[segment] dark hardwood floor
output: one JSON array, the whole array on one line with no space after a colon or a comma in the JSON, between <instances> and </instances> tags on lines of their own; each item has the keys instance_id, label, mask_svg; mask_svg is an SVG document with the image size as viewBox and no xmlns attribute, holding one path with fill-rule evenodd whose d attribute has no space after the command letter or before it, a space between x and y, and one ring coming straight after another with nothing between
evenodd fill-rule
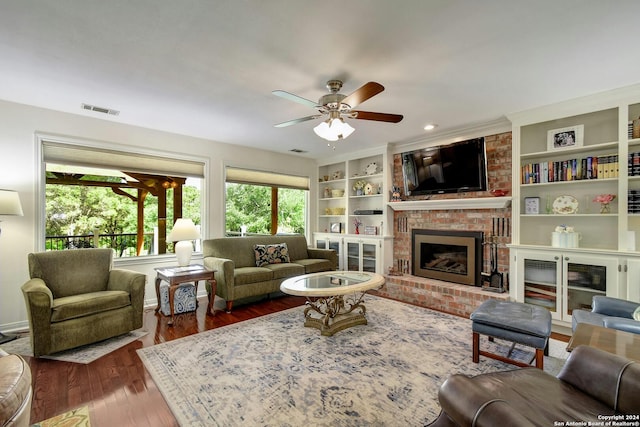
<instances>
[{"instance_id":1,"label":"dark hardwood floor","mask_svg":"<svg viewBox=\"0 0 640 427\"><path fill-rule=\"evenodd\" d=\"M223 303L216 300L216 316L206 316L206 299L200 299L197 311L176 316L174 326L168 326L168 317L156 313L153 307L144 311L144 327L149 334L87 365L26 357L32 371L34 388L34 395L30 423L35 423L81 406L89 406L92 427L131 426L161 427L178 425L166 402L136 353L137 349L172 340L249 319L303 305L305 301L303 297L285 296L236 307L231 314L222 311ZM552 334L557 339L568 342L568 337Z\"/></svg>"},{"instance_id":2,"label":"dark hardwood floor","mask_svg":"<svg viewBox=\"0 0 640 427\"><path fill-rule=\"evenodd\" d=\"M137 354L137 349L172 340L304 304L305 299L301 297L285 296L233 308L233 312L216 311L215 316L206 316L206 299L200 299L197 311L176 316L174 326L168 326L168 317L156 313L152 307L144 311L144 327L149 334L87 365L26 357L33 375L34 393L31 415L31 424L81 406L89 406L92 427L133 426L161 427L178 425L167 404ZM216 301L216 308L221 310L223 306Z\"/></svg>"}]
</instances>

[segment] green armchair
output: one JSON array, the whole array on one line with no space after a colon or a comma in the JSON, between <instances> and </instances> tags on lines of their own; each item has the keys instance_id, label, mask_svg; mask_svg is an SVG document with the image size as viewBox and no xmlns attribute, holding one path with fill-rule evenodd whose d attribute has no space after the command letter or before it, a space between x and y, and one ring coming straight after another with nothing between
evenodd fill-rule
<instances>
[{"instance_id":1,"label":"green armchair","mask_svg":"<svg viewBox=\"0 0 640 427\"><path fill-rule=\"evenodd\" d=\"M146 276L140 273L119 269L112 269L113 253L112 249L78 249L72 250L32 253L28 255L29 272L31 279L21 287L25 299L30 328L33 353L37 357L104 340L143 327L143 310Z\"/></svg>"}]
</instances>

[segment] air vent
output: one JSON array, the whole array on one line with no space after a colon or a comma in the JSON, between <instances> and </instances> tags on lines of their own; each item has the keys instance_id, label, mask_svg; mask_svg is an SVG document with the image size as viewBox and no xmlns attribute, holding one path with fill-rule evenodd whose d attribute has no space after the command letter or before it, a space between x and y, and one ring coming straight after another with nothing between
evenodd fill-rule
<instances>
[{"instance_id":1,"label":"air vent","mask_svg":"<svg viewBox=\"0 0 640 427\"><path fill-rule=\"evenodd\" d=\"M111 109L82 103L81 106L83 109L87 110L116 116L120 114L120 112L116 110Z\"/></svg>"},{"instance_id":2,"label":"air vent","mask_svg":"<svg viewBox=\"0 0 640 427\"><path fill-rule=\"evenodd\" d=\"M299 149L292 149L288 151L291 151L289 152L300 153L307 153L307 151Z\"/></svg>"}]
</instances>

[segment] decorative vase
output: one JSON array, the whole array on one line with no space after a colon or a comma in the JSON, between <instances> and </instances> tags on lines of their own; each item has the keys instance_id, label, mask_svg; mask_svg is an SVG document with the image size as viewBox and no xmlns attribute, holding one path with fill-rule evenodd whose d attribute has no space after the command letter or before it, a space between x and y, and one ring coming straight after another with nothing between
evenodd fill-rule
<instances>
[{"instance_id":1,"label":"decorative vase","mask_svg":"<svg viewBox=\"0 0 640 427\"><path fill-rule=\"evenodd\" d=\"M360 234L359 232L359 228L357 225L355 228L355 234Z\"/></svg>"},{"instance_id":2,"label":"decorative vase","mask_svg":"<svg viewBox=\"0 0 640 427\"><path fill-rule=\"evenodd\" d=\"M601 214L610 213L610 204L608 203L601 203L601 207L600 212Z\"/></svg>"},{"instance_id":3,"label":"decorative vase","mask_svg":"<svg viewBox=\"0 0 640 427\"><path fill-rule=\"evenodd\" d=\"M363 194L363 190L361 189L357 189L356 191L356 195L358 196L362 196Z\"/></svg>"}]
</instances>

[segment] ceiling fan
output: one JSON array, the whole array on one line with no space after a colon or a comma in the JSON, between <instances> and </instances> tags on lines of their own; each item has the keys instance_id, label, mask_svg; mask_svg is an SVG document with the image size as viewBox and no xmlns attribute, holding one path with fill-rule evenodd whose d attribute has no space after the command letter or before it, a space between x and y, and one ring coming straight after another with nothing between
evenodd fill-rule
<instances>
[{"instance_id":1,"label":"ceiling fan","mask_svg":"<svg viewBox=\"0 0 640 427\"><path fill-rule=\"evenodd\" d=\"M403 119L403 115L354 110L353 108L383 91L384 87L380 84L375 82L368 82L348 96L338 93L344 83L340 80L329 80L325 86L331 93L323 96L316 102L282 90L276 90L272 92L274 95L314 108L320 113L288 121L274 125L276 127L283 127L327 116L327 119L314 128L314 132L323 138L332 141L346 138L355 130L345 122L344 118L398 123Z\"/></svg>"}]
</instances>

